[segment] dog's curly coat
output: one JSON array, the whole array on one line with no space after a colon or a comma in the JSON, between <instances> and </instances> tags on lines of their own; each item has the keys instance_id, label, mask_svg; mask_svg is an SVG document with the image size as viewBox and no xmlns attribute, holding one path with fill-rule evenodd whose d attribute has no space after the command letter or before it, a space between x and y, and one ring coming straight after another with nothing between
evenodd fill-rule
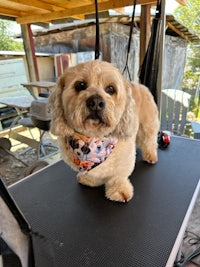
<instances>
[{"instance_id":1,"label":"dog's curly coat","mask_svg":"<svg viewBox=\"0 0 200 267\"><path fill-rule=\"evenodd\" d=\"M157 162L157 136L159 129L159 123L157 107L150 92L145 86L138 84L129 82L123 78L122 74L110 63L97 60L79 64L74 67L70 67L60 78L57 83L57 87L52 93L50 97L50 102L52 117L51 130L53 134L57 135L64 160L74 169L78 171L77 165L71 159L71 153L67 144L67 136L73 136L78 133L87 137L97 138L113 137L118 139L117 143L111 154L103 163L88 171L78 173L77 178L80 183L86 185L93 187L104 184L106 197L111 200L123 202L128 201L133 197L133 187L128 178L134 169L136 152L136 143L141 148L143 159L151 164Z\"/></svg>"}]
</instances>

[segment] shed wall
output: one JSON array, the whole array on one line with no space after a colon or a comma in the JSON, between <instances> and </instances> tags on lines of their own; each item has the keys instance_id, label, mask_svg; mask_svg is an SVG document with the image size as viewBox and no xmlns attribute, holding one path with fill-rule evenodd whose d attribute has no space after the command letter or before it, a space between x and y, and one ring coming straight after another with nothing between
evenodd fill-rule
<instances>
[{"instance_id":1,"label":"shed wall","mask_svg":"<svg viewBox=\"0 0 200 267\"><path fill-rule=\"evenodd\" d=\"M90 51L94 51L95 47L95 36L96 30L95 25L90 25L82 28L74 29L35 37L35 46L37 52L46 52L58 54L61 53L73 53ZM121 71L124 69L126 61L127 49L130 27L130 26L112 22L100 24L100 36L101 58L102 59L112 63ZM166 35L165 42L164 68L163 71L163 89L172 88L181 89L183 76L186 57L187 41L181 38ZM139 32L134 28L131 45L128 65L132 80L138 81L139 63ZM127 72L125 72L124 76L129 79Z\"/></svg>"},{"instance_id":2,"label":"shed wall","mask_svg":"<svg viewBox=\"0 0 200 267\"><path fill-rule=\"evenodd\" d=\"M90 51L94 51L95 47L95 38L96 30L95 25L92 25L85 27L57 33L52 33L47 35L39 36L35 37L35 47L37 52L41 52L58 54L63 53L73 53ZM130 27L119 23L105 23L100 25L100 41L101 59L112 63L118 68L122 71L125 65L127 49ZM135 31L132 36L132 42L130 51L130 55L129 68L131 73L131 77L133 80L137 80L137 74L139 67L139 32ZM125 76L127 75L125 72Z\"/></svg>"},{"instance_id":3,"label":"shed wall","mask_svg":"<svg viewBox=\"0 0 200 267\"><path fill-rule=\"evenodd\" d=\"M183 78L186 59L187 47L187 41L181 38L166 35L165 42L164 66L163 69L163 89L181 89L182 87L182 82Z\"/></svg>"}]
</instances>

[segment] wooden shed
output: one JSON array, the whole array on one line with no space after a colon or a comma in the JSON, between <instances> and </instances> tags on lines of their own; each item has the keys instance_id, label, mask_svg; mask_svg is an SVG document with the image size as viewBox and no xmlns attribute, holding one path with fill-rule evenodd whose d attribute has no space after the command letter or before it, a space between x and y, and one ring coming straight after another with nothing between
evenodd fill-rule
<instances>
[{"instance_id":1,"label":"wooden shed","mask_svg":"<svg viewBox=\"0 0 200 267\"><path fill-rule=\"evenodd\" d=\"M31 28L31 24L35 23L48 27L49 23L54 23L64 19L65 21L82 20L86 19L87 17L95 14L95 10L99 14L102 12L107 12L111 9L123 14L124 14L124 7L133 5L133 0L107 0L109 1L101 0L93 2L89 0L83 1L68 1L68 2L48 0L44 2L32 1L31 3L23 1L11 1L5 0L0 5L0 16L1 18L14 20L21 25L23 39L27 58L30 81L34 81L39 80L39 75L37 63L35 57L35 52L33 36ZM152 5L156 6L156 0L136 0L137 5L141 5L141 21L142 21L140 29L141 32L140 37L140 64L144 57L147 47L150 34L150 27L151 23L150 10ZM162 37L165 28L165 1L162 1L161 10L163 24L162 25ZM160 54L160 68L162 68L162 63L163 53ZM186 4L186 0L176 0L182 4ZM159 77L158 87L161 87L161 80ZM97 4L98 8L95 8L95 3ZM163 42L163 38L162 38L161 47Z\"/></svg>"},{"instance_id":2,"label":"wooden shed","mask_svg":"<svg viewBox=\"0 0 200 267\"><path fill-rule=\"evenodd\" d=\"M36 39L40 36L34 37L31 27L33 23L47 27L51 24L56 24L62 21L69 23L75 21L75 22L83 20L80 24L86 19L95 17L95 13L104 16L104 22L100 21L103 32L100 36L100 43L103 47L102 52L102 59L110 61L116 65L121 71L124 66L124 60L127 49L128 36L131 22L131 17L124 17L124 7L131 6L135 3L141 6L141 13L139 19L134 20L136 28L140 28L140 35L137 29L133 34L129 65L132 73L131 79L137 80L138 71L143 61L148 45L151 27L151 7L156 7L156 1L144 0L138 0L134 2L131 0L123 0L125 1L115 0L83 1L70 1L66 3L62 1L53 1L49 0L45 2L32 1L30 7L29 3L18 1L9 1L5 0L0 6L0 14L1 18L14 20L21 24L22 34L26 55L29 77L30 81L36 81L40 79L37 61L35 55L35 49L39 52ZM167 33L172 32L174 36L170 36L169 46L170 56L176 47L175 36L179 35L182 39L181 45L182 49L182 62L175 58L170 59L170 63L174 61L182 66L185 54L184 50L187 42L185 40L193 40L196 38L187 29L182 32L182 26L172 16L167 17L165 13L165 0L158 1L160 8L161 31L159 43L160 50L158 62L159 68L158 78L154 87L157 93L157 102L159 110L161 109L161 90L171 85L165 85L165 73L166 71L167 82L177 85L181 80L183 71L183 67L178 67L178 71L170 68L173 78L168 79L169 73L167 69L163 71L164 56L168 61L169 57L164 54L165 31L167 25ZM46 48L53 47L54 51L58 51L58 53L62 53L65 48L67 43L68 50L64 53L70 53L80 51L84 46L84 50L89 51L94 48L95 36L94 30L97 23L93 21L94 22L87 25L88 35L86 30L81 32L77 23L75 24L76 29L70 37L65 30L59 42L55 42L53 37L57 34L56 30L50 33L49 39L50 43L46 43ZM108 10L114 10L123 15L118 17L119 21L109 21ZM182 5L186 4L186 0L177 0ZM177 73L180 78L177 81ZM178 65L172 63L173 67Z\"/></svg>"},{"instance_id":3,"label":"wooden shed","mask_svg":"<svg viewBox=\"0 0 200 267\"><path fill-rule=\"evenodd\" d=\"M164 56L162 74L162 102L160 106L161 116L161 128L170 130L175 133L182 134L185 132L187 113L189 111L190 95L182 92L182 84L186 59L188 43L198 40L198 36L192 33L183 25L175 19L171 14L166 17L166 28L164 42ZM91 53L89 59L94 59L94 54L96 33L96 26L94 20L87 20L80 23L75 22L66 25L54 25L52 29L40 31L34 33L34 40L36 51L41 52L58 53L61 61L68 55L71 65L79 63L77 55L81 52L87 56L90 51ZM108 61L114 64L119 70L123 71L126 63L127 49L130 30L130 17L124 16L116 16L100 20L100 43L101 59ZM139 81L139 74L142 62L140 57L141 41L141 34L140 29L141 25L141 21L140 17L136 17L132 39L128 65L131 76L131 80ZM164 92L168 93L168 89L174 92L172 95L168 96ZM182 96L178 101L175 97L176 93ZM128 73L125 71L124 76L129 79ZM187 105L185 105L184 98L187 97ZM57 63L61 64L55 61L55 67L57 70ZM74 62L75 55L77 56Z\"/></svg>"},{"instance_id":4,"label":"wooden shed","mask_svg":"<svg viewBox=\"0 0 200 267\"><path fill-rule=\"evenodd\" d=\"M54 54L71 54L81 52L95 51L95 37L96 31L95 21L90 19L91 20L86 20L81 23L74 22L69 24L55 25L49 29L39 30L34 32L34 41L36 52L46 52ZM166 17L166 26L164 59L163 80L163 88L176 88L180 90L182 83L184 69L188 42L193 41L198 39L198 37L191 33L185 26L181 24L171 15ZM130 29L130 17L126 16L117 16L100 20L100 43L101 59L111 62L122 71L124 67L126 59L128 41ZM132 37L129 65L130 71L131 69L132 80L138 81L138 74L140 67L140 17L135 17L135 26Z\"/></svg>"}]
</instances>

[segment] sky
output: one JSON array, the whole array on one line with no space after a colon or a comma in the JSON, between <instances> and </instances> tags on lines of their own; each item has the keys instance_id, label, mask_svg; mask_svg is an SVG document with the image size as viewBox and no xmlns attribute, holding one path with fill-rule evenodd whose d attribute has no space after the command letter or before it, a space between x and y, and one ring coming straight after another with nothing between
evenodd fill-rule
<instances>
[{"instance_id":1,"label":"sky","mask_svg":"<svg viewBox=\"0 0 200 267\"><path fill-rule=\"evenodd\" d=\"M179 3L177 1L173 0L166 0L166 13L172 14L174 10L178 5L179 7Z\"/></svg>"},{"instance_id":2,"label":"sky","mask_svg":"<svg viewBox=\"0 0 200 267\"><path fill-rule=\"evenodd\" d=\"M172 14L174 10L178 5L179 7L179 3L175 0L165 0L166 5L165 9L166 7L166 14ZM141 5L137 5L136 8L136 14L140 13L141 7ZM128 13L132 13L132 7L127 7L126 9Z\"/></svg>"}]
</instances>

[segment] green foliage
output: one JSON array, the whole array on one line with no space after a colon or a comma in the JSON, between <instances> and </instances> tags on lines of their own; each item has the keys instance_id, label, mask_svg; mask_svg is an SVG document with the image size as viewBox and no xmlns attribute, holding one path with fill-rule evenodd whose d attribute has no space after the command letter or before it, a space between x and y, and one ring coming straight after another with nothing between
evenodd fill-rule
<instances>
[{"instance_id":1,"label":"green foliage","mask_svg":"<svg viewBox=\"0 0 200 267\"><path fill-rule=\"evenodd\" d=\"M198 41L193 43L189 43L187 56L186 69L184 73L183 84L183 88L187 88L191 90L192 97L190 103L190 111L192 111L197 119L199 119L200 103L200 96L196 94L199 86L200 60L200 41ZM178 21L180 21L184 25L192 32L200 37L200 0L187 0L186 6L180 6L175 10L174 14Z\"/></svg>"},{"instance_id":2,"label":"green foliage","mask_svg":"<svg viewBox=\"0 0 200 267\"><path fill-rule=\"evenodd\" d=\"M191 31L200 36L200 0L187 0L187 4L184 6L180 6L175 10L174 14L177 19ZM198 42L190 43L189 46L187 59L187 63L186 64L191 67L191 68L194 73L199 71L200 69L200 41Z\"/></svg>"},{"instance_id":3,"label":"green foliage","mask_svg":"<svg viewBox=\"0 0 200 267\"><path fill-rule=\"evenodd\" d=\"M191 31L197 35L200 36L200 0L187 0L187 4L184 6L180 6L175 10L174 14L177 19ZM192 43L189 44L189 46L187 60L186 64L191 67L191 68L194 73L200 71L200 41Z\"/></svg>"},{"instance_id":4,"label":"green foliage","mask_svg":"<svg viewBox=\"0 0 200 267\"><path fill-rule=\"evenodd\" d=\"M184 73L183 84L183 88L187 88L192 90L196 87L198 83L199 75L196 73L192 71L194 70L188 69L190 70L186 70Z\"/></svg>"},{"instance_id":5,"label":"green foliage","mask_svg":"<svg viewBox=\"0 0 200 267\"><path fill-rule=\"evenodd\" d=\"M189 47L190 47L187 59L187 65L191 66L191 67L194 73L195 71L198 72L200 71L200 40L199 42L191 43Z\"/></svg>"},{"instance_id":6,"label":"green foliage","mask_svg":"<svg viewBox=\"0 0 200 267\"><path fill-rule=\"evenodd\" d=\"M21 42L15 41L12 37L11 28L13 23L7 20L1 20L0 18L0 50L5 51L23 51L23 43Z\"/></svg>"},{"instance_id":7,"label":"green foliage","mask_svg":"<svg viewBox=\"0 0 200 267\"><path fill-rule=\"evenodd\" d=\"M187 2L185 6L180 6L176 9L174 13L175 17L177 17L180 22L181 22L187 27L194 32L200 35L200 1L198 0L187 0Z\"/></svg>"}]
</instances>

